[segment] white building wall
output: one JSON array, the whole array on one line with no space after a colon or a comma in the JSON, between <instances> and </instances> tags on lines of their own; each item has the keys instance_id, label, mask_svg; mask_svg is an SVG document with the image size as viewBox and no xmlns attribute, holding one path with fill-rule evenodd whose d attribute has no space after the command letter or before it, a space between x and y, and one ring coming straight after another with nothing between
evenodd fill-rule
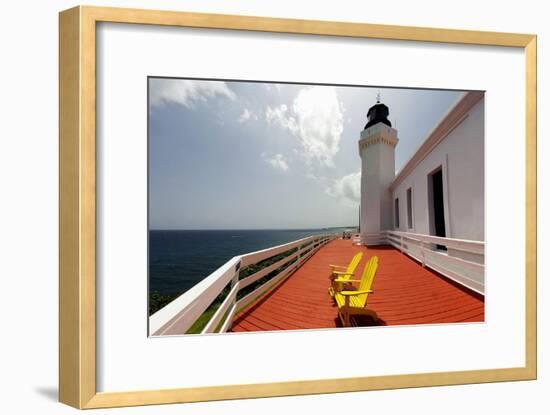
<instances>
[{"instance_id":1,"label":"white building wall","mask_svg":"<svg viewBox=\"0 0 550 415\"><path fill-rule=\"evenodd\" d=\"M443 184L446 237L473 240L484 240L484 97L467 112L465 118L416 165L412 171L405 176L396 178L399 183L393 186L392 199L399 198L399 227L394 230L424 234L430 234L429 199L429 174L441 166L443 173ZM413 223L411 229L407 225L407 201L406 192L408 188L412 188L413 212Z\"/></svg>"}]
</instances>

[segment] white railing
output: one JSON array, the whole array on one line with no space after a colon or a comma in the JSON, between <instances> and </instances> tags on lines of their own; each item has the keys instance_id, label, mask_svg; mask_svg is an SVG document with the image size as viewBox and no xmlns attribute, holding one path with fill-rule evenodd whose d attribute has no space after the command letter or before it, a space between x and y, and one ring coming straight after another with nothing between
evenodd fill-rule
<instances>
[{"instance_id":1,"label":"white railing","mask_svg":"<svg viewBox=\"0 0 550 415\"><path fill-rule=\"evenodd\" d=\"M474 241L439 237L428 235L394 231L383 231L386 242L420 262L424 266L431 268L437 272L465 286L474 291L484 295L485 267L485 243L481 241Z\"/></svg>"},{"instance_id":2,"label":"white railing","mask_svg":"<svg viewBox=\"0 0 550 415\"><path fill-rule=\"evenodd\" d=\"M271 288L283 280L301 266L303 262L316 252L319 248L338 236L325 234L327 235L316 235L274 247L234 257L189 290L149 317L149 332L152 336L184 334L189 330L198 319L229 284L231 288L229 293L204 327L201 333L225 332L229 330L237 313L259 298ZM277 255L284 253L293 249L297 250L272 264L240 280L240 272L247 267ZM287 264L288 266L264 283L243 297L238 299L239 291Z\"/></svg>"}]
</instances>

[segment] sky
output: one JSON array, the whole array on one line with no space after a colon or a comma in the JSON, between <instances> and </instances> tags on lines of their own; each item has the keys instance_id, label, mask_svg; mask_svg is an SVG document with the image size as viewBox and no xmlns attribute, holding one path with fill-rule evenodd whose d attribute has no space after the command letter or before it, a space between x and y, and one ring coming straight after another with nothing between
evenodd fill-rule
<instances>
[{"instance_id":1,"label":"sky","mask_svg":"<svg viewBox=\"0 0 550 415\"><path fill-rule=\"evenodd\" d=\"M248 82L149 78L149 215L150 229L303 229L348 226L357 226L360 194L360 176L361 162L358 152L359 136L367 121L366 114L380 93L381 101L389 107L389 119L397 130L399 142L396 148L396 171L400 170L440 120L462 95L462 91L403 89Z\"/></svg>"}]
</instances>

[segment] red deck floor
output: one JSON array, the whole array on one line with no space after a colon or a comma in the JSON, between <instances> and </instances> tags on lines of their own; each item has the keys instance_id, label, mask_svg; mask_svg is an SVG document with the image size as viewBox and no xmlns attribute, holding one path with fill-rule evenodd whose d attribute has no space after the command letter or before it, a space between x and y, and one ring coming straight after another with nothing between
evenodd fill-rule
<instances>
[{"instance_id":1,"label":"red deck floor","mask_svg":"<svg viewBox=\"0 0 550 415\"><path fill-rule=\"evenodd\" d=\"M368 259L375 254L379 257L379 266L373 286L374 293L369 296L367 306L377 312L380 325L402 325L484 321L484 301L482 296L475 294L421 265L406 255L391 247L384 246L371 248L355 246L348 240L337 239L324 246L283 283L253 306L236 317L231 330L235 332L303 329L340 327L337 308L328 293L330 264L346 265L357 251L363 251L364 255L357 271L359 277Z\"/></svg>"}]
</instances>

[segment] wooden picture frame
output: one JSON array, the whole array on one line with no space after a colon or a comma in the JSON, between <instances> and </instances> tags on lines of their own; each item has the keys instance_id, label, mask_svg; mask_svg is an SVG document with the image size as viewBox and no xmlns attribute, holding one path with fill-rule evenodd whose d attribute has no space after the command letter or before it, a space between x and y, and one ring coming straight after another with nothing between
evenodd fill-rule
<instances>
[{"instance_id":1,"label":"wooden picture frame","mask_svg":"<svg viewBox=\"0 0 550 415\"><path fill-rule=\"evenodd\" d=\"M537 160L536 137L536 67L537 39L535 35L319 21L161 11L108 8L80 6L61 12L59 21L60 45L59 63L60 67L60 204L59 345L59 401L77 408L96 408L278 396L342 392L459 384L536 379L537 367L536 312L536 261L537 257L536 212ZM522 48L525 54L526 129L525 134L526 163L525 306L525 366L499 369L316 380L258 384L186 388L123 392L97 392L96 385L96 87L96 25L100 22L129 23L215 29L228 29L252 31L418 41L459 44L504 46Z\"/></svg>"}]
</instances>

